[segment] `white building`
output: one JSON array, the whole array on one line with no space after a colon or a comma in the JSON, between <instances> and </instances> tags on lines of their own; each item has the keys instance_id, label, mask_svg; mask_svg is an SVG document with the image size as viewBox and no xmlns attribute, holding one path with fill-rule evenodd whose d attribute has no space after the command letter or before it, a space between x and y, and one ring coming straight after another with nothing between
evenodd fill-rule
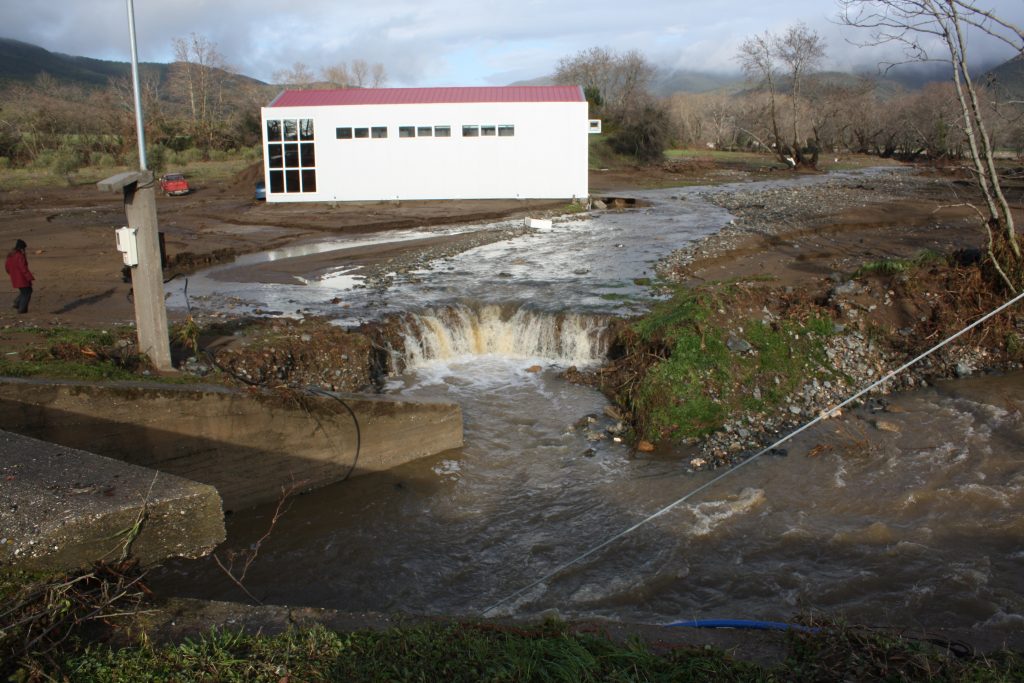
<instances>
[{"instance_id":1,"label":"white building","mask_svg":"<svg viewBox=\"0 0 1024 683\"><path fill-rule=\"evenodd\" d=\"M268 202L439 199L538 198L585 198L588 194L588 134L594 127L588 119L588 105L579 86L355 89L283 91L262 113L266 197Z\"/></svg>"}]
</instances>

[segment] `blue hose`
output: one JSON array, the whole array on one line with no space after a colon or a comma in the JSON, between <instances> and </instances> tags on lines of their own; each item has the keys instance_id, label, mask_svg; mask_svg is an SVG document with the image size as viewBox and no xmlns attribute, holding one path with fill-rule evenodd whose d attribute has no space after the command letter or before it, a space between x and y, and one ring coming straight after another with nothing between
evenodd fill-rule
<instances>
[{"instance_id":1,"label":"blue hose","mask_svg":"<svg viewBox=\"0 0 1024 683\"><path fill-rule=\"evenodd\" d=\"M668 627L717 628L726 628L755 630L794 631L804 633L819 633L822 629L795 624L780 622L734 619L709 619L705 620L679 621L667 624Z\"/></svg>"}]
</instances>

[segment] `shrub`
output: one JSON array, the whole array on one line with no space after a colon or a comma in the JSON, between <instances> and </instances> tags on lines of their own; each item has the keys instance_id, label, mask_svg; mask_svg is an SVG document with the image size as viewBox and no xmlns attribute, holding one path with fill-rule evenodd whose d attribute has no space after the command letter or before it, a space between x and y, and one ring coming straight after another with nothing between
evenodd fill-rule
<instances>
[{"instance_id":1,"label":"shrub","mask_svg":"<svg viewBox=\"0 0 1024 683\"><path fill-rule=\"evenodd\" d=\"M608 140L610 145L616 152L634 157L638 162L646 164L661 161L665 149L669 146L671 125L668 110L661 104L651 101L638 106L633 110L625 114Z\"/></svg>"},{"instance_id":2,"label":"shrub","mask_svg":"<svg viewBox=\"0 0 1024 683\"><path fill-rule=\"evenodd\" d=\"M61 147L52 158L49 168L56 175L67 177L76 171L84 165L83 155L76 149L69 147Z\"/></svg>"},{"instance_id":3,"label":"shrub","mask_svg":"<svg viewBox=\"0 0 1024 683\"><path fill-rule=\"evenodd\" d=\"M117 165L115 157L109 153L101 153L92 155L91 160L92 165L102 168L109 168Z\"/></svg>"}]
</instances>

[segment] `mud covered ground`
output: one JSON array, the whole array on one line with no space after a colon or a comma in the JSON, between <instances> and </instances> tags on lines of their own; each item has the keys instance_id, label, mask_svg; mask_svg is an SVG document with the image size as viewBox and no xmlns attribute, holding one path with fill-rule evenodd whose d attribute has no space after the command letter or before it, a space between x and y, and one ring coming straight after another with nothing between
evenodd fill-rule
<instances>
[{"instance_id":1,"label":"mud covered ground","mask_svg":"<svg viewBox=\"0 0 1024 683\"><path fill-rule=\"evenodd\" d=\"M984 236L977 213L969 205L971 188L955 170L902 169L857 182L829 182L815 187L749 192L708 192L706 198L727 208L738 218L721 233L665 258L658 268L665 278L692 285L714 281L769 282L772 286L751 288L749 310L769 309L780 296L828 303L838 285L842 299L830 302L839 317L860 318L872 331L902 343L933 304L925 299L933 294L878 278L849 292L842 285L861 264L882 259L911 258L925 250L943 254L983 247ZM189 196L157 198L159 229L165 234L169 278L245 253L276 248L333 235L350 235L519 217L561 214L578 209L562 201L479 200L280 205L254 201L251 190L259 169L252 166L226 181L197 185ZM112 231L125 222L121 198L90 185L0 190L0 244L26 240L30 266L37 278L30 313L21 316L8 307L0 308L0 353L17 354L52 327L100 328L129 323L135 318L129 283L124 283ZM315 321L265 321L243 330L238 324L212 327L200 339L202 348L215 352L220 360L201 357L187 369L202 372L217 363L240 371L239 378L260 383L302 381L350 391L365 386L373 374L366 366L374 356L365 339L339 340L338 332ZM704 159L682 159L647 168L601 169L590 173L594 198L622 196L639 187L708 184L790 176L767 161L763 167L716 164ZM420 267L426 261L507 237L508 230L482 228L468 233L366 247L351 254L369 275ZM1019 212L1022 188L1010 182L1010 196ZM336 367L329 378L315 364L326 357Z\"/></svg>"}]
</instances>

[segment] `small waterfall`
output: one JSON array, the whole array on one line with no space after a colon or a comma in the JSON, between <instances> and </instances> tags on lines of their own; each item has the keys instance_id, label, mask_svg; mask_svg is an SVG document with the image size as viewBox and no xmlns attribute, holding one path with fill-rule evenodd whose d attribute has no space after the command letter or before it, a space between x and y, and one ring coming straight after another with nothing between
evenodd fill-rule
<instances>
[{"instance_id":1,"label":"small waterfall","mask_svg":"<svg viewBox=\"0 0 1024 683\"><path fill-rule=\"evenodd\" d=\"M492 354L514 358L540 358L567 365L585 366L602 360L607 352L607 317L566 313L551 314L527 309L488 305L479 306L457 305L437 310L406 314L401 320L400 331L404 353L403 366L413 367L429 361L451 359L467 356Z\"/></svg>"}]
</instances>

